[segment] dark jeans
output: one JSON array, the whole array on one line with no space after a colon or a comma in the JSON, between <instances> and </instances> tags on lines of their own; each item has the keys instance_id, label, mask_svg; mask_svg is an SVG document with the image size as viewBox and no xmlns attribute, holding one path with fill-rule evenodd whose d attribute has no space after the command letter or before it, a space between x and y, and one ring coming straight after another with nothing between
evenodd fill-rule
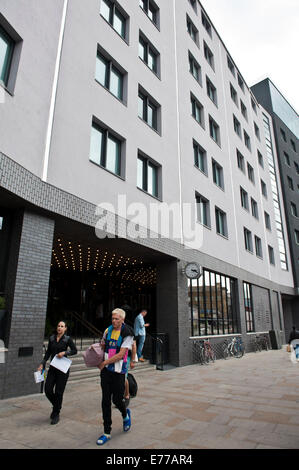
<instances>
[{"instance_id":1,"label":"dark jeans","mask_svg":"<svg viewBox=\"0 0 299 470\"><path fill-rule=\"evenodd\" d=\"M112 423L111 414L111 398L114 403L121 413L123 418L125 418L127 414L124 400L125 380L125 374L114 372L109 371L105 366L101 373L102 401L102 410L104 426L104 434L110 434L111 430Z\"/></svg>"},{"instance_id":2,"label":"dark jeans","mask_svg":"<svg viewBox=\"0 0 299 470\"><path fill-rule=\"evenodd\" d=\"M47 397L52 404L54 413L59 414L62 405L63 395L65 388L69 375L69 370L66 374L55 368L50 365L47 376L45 386L45 393ZM55 386L55 392L53 391Z\"/></svg>"}]
</instances>

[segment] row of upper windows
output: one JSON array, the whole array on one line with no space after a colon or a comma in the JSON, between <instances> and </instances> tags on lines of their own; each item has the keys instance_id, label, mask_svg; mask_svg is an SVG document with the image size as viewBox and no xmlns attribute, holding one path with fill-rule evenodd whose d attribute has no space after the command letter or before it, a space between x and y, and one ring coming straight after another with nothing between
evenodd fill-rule
<instances>
[{"instance_id":1,"label":"row of upper windows","mask_svg":"<svg viewBox=\"0 0 299 470\"><path fill-rule=\"evenodd\" d=\"M197 221L211 230L210 201L206 198L200 194L196 192L195 197L197 209ZM215 219L216 233L228 239L227 214L216 206L215 207ZM244 227L244 245L246 250L253 253L252 235L251 231ZM255 250L256 254L259 258L263 258L262 242L260 238L255 235L254 239L255 241ZM269 259L271 264L275 265L274 255L274 251L272 247L268 244ZM265 220L268 220L269 214L265 213ZM298 244L299 242L299 231L298 233Z\"/></svg>"},{"instance_id":2,"label":"row of upper windows","mask_svg":"<svg viewBox=\"0 0 299 470\"><path fill-rule=\"evenodd\" d=\"M187 29L191 37L195 43L199 46L199 34L198 30L194 24L191 20L187 14ZM213 69L215 71L214 55L212 51L204 41L204 53L205 57ZM212 27L207 17L201 9L201 16L202 24L209 35L212 39ZM227 54L227 64L233 76L236 77L236 72L235 67L230 57ZM237 71L237 77L238 85L245 94L245 86L244 81L239 73ZM190 3L196 13L197 13L197 8L199 4L197 0L189 0ZM251 94L251 102L253 110L257 115L257 104Z\"/></svg>"},{"instance_id":3,"label":"row of upper windows","mask_svg":"<svg viewBox=\"0 0 299 470\"><path fill-rule=\"evenodd\" d=\"M129 32L128 30L129 18L127 14L119 4L114 0L101 0L100 12L102 16L122 38L128 42ZM139 0L139 4L142 9L151 21L159 28L160 20L159 9L153 0Z\"/></svg>"},{"instance_id":4,"label":"row of upper windows","mask_svg":"<svg viewBox=\"0 0 299 470\"><path fill-rule=\"evenodd\" d=\"M252 254L254 253L253 244L253 239L252 232L245 227L243 228L244 236L244 242L245 250ZM254 235L254 241L255 253L257 257L261 259L263 258L263 254L262 241L258 236ZM268 252L269 260L270 264L275 265L275 261L274 250L272 246L268 244Z\"/></svg>"},{"instance_id":5,"label":"row of upper windows","mask_svg":"<svg viewBox=\"0 0 299 470\"><path fill-rule=\"evenodd\" d=\"M287 139L286 134L284 130L280 128L280 133L282 138L284 142L287 142ZM292 148L294 152L297 152L295 143L291 138L290 141Z\"/></svg>"},{"instance_id":6,"label":"row of upper windows","mask_svg":"<svg viewBox=\"0 0 299 470\"><path fill-rule=\"evenodd\" d=\"M101 124L94 121L92 125L90 149L90 161L118 176L125 178L125 139L122 138L102 123ZM155 197L161 199L161 180L162 182L161 166L140 151L138 151L137 164L137 187L142 190Z\"/></svg>"}]
</instances>

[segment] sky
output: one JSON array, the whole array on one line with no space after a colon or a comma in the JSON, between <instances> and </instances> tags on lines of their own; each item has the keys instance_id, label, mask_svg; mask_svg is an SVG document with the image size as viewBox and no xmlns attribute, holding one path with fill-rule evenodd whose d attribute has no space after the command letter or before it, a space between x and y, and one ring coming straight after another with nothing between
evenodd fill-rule
<instances>
[{"instance_id":1,"label":"sky","mask_svg":"<svg viewBox=\"0 0 299 470\"><path fill-rule=\"evenodd\" d=\"M248 86L251 86L264 78L269 77L278 89L298 113L299 109L299 0L200 0L204 8Z\"/></svg>"}]
</instances>

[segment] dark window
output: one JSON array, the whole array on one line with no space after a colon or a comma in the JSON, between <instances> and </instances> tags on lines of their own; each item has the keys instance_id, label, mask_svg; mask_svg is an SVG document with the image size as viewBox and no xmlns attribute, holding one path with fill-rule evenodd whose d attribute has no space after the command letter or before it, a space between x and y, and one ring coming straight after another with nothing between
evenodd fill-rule
<instances>
[{"instance_id":1,"label":"dark window","mask_svg":"<svg viewBox=\"0 0 299 470\"><path fill-rule=\"evenodd\" d=\"M264 181L262 179L261 181L261 188L262 194L266 199L267 197L267 187Z\"/></svg>"},{"instance_id":2,"label":"dark window","mask_svg":"<svg viewBox=\"0 0 299 470\"><path fill-rule=\"evenodd\" d=\"M195 166L205 173L207 172L206 157L206 152L197 142L193 141L194 157L194 162Z\"/></svg>"},{"instance_id":3,"label":"dark window","mask_svg":"<svg viewBox=\"0 0 299 470\"><path fill-rule=\"evenodd\" d=\"M257 151L258 156L258 160L259 164L263 169L264 167L264 163L262 154L258 151L260 150Z\"/></svg>"},{"instance_id":4,"label":"dark window","mask_svg":"<svg viewBox=\"0 0 299 470\"><path fill-rule=\"evenodd\" d=\"M249 210L248 198L248 194L241 186L240 189L241 205L244 209Z\"/></svg>"},{"instance_id":5,"label":"dark window","mask_svg":"<svg viewBox=\"0 0 299 470\"><path fill-rule=\"evenodd\" d=\"M251 285L245 282L243 283L244 297L245 316L246 326L246 331L247 333L255 331L254 330L254 319L253 314L252 293L252 289Z\"/></svg>"},{"instance_id":6,"label":"dark window","mask_svg":"<svg viewBox=\"0 0 299 470\"><path fill-rule=\"evenodd\" d=\"M101 127L94 123L93 122L91 136L90 156L90 160L95 163L115 174L120 176L122 168L121 161L121 140L117 138L108 130Z\"/></svg>"},{"instance_id":7,"label":"dark window","mask_svg":"<svg viewBox=\"0 0 299 470\"><path fill-rule=\"evenodd\" d=\"M217 92L216 88L207 76L206 79L207 93L209 97L213 102L213 103L217 105Z\"/></svg>"},{"instance_id":8,"label":"dark window","mask_svg":"<svg viewBox=\"0 0 299 470\"><path fill-rule=\"evenodd\" d=\"M151 195L155 197L159 197L159 186L158 181L160 174L160 167L154 162L148 158L140 155L138 155L137 164L137 187L145 191Z\"/></svg>"},{"instance_id":9,"label":"dark window","mask_svg":"<svg viewBox=\"0 0 299 470\"><path fill-rule=\"evenodd\" d=\"M139 38L139 56L148 66L157 76L158 74L158 65L159 53L146 38L142 35L140 35Z\"/></svg>"},{"instance_id":10,"label":"dark window","mask_svg":"<svg viewBox=\"0 0 299 470\"><path fill-rule=\"evenodd\" d=\"M287 177L288 185L289 189L294 190L293 182L292 177L291 179L288 175Z\"/></svg>"},{"instance_id":11,"label":"dark window","mask_svg":"<svg viewBox=\"0 0 299 470\"><path fill-rule=\"evenodd\" d=\"M285 142L287 141L286 136L286 135L283 129L280 129L280 131L282 138Z\"/></svg>"},{"instance_id":12,"label":"dark window","mask_svg":"<svg viewBox=\"0 0 299 470\"><path fill-rule=\"evenodd\" d=\"M196 13L197 11L197 0L189 0L189 2L194 10Z\"/></svg>"},{"instance_id":13,"label":"dark window","mask_svg":"<svg viewBox=\"0 0 299 470\"><path fill-rule=\"evenodd\" d=\"M290 203L291 207L291 212L293 216L298 217L297 208L296 204L292 202Z\"/></svg>"},{"instance_id":14,"label":"dark window","mask_svg":"<svg viewBox=\"0 0 299 470\"><path fill-rule=\"evenodd\" d=\"M208 270L204 270L202 276L196 280L188 280L188 287L189 307L191 314L191 336L197 336L227 334L232 334L238 332L236 305L236 281L232 278Z\"/></svg>"},{"instance_id":15,"label":"dark window","mask_svg":"<svg viewBox=\"0 0 299 470\"><path fill-rule=\"evenodd\" d=\"M240 75L238 73L238 83L243 92L244 92L244 83Z\"/></svg>"},{"instance_id":16,"label":"dark window","mask_svg":"<svg viewBox=\"0 0 299 470\"><path fill-rule=\"evenodd\" d=\"M203 105L202 107L201 103L191 94L191 101L192 115L197 122L203 126L204 126Z\"/></svg>"},{"instance_id":17,"label":"dark window","mask_svg":"<svg viewBox=\"0 0 299 470\"><path fill-rule=\"evenodd\" d=\"M241 112L243 116L246 120L248 120L247 109L243 102L241 101L243 100L240 100L241 110Z\"/></svg>"},{"instance_id":18,"label":"dark window","mask_svg":"<svg viewBox=\"0 0 299 470\"><path fill-rule=\"evenodd\" d=\"M295 143L291 138L290 140L292 148L294 151L295 153L296 151L296 147Z\"/></svg>"},{"instance_id":19,"label":"dark window","mask_svg":"<svg viewBox=\"0 0 299 470\"><path fill-rule=\"evenodd\" d=\"M256 236L255 237L255 245L256 255L261 258L263 257L262 248L262 243L260 238Z\"/></svg>"},{"instance_id":20,"label":"dark window","mask_svg":"<svg viewBox=\"0 0 299 470\"><path fill-rule=\"evenodd\" d=\"M101 14L105 19L113 28L119 35L125 39L127 34L126 27L127 19L124 15L120 10L120 9L116 3L109 0L101 0Z\"/></svg>"},{"instance_id":21,"label":"dark window","mask_svg":"<svg viewBox=\"0 0 299 470\"><path fill-rule=\"evenodd\" d=\"M244 142L246 147L251 151L251 143L249 135L247 134L245 130L244 131Z\"/></svg>"},{"instance_id":22,"label":"dark window","mask_svg":"<svg viewBox=\"0 0 299 470\"><path fill-rule=\"evenodd\" d=\"M251 209L253 217L256 217L254 218L259 219L258 208L257 202L252 198L251 199Z\"/></svg>"},{"instance_id":23,"label":"dark window","mask_svg":"<svg viewBox=\"0 0 299 470\"><path fill-rule=\"evenodd\" d=\"M201 68L200 66L191 53L189 51L189 71L198 82L201 86Z\"/></svg>"},{"instance_id":24,"label":"dark window","mask_svg":"<svg viewBox=\"0 0 299 470\"><path fill-rule=\"evenodd\" d=\"M273 246L272 248L269 244L268 246L268 248L269 260L270 264L275 265L275 260L274 251Z\"/></svg>"},{"instance_id":25,"label":"dark window","mask_svg":"<svg viewBox=\"0 0 299 470\"><path fill-rule=\"evenodd\" d=\"M233 86L232 85L231 83L230 85L230 91L231 97L235 104L238 106L238 98L237 93Z\"/></svg>"},{"instance_id":26,"label":"dark window","mask_svg":"<svg viewBox=\"0 0 299 470\"><path fill-rule=\"evenodd\" d=\"M248 251L252 253L253 251L252 240L252 236L251 231L250 231L246 228L244 228L244 237L245 249Z\"/></svg>"},{"instance_id":27,"label":"dark window","mask_svg":"<svg viewBox=\"0 0 299 470\"><path fill-rule=\"evenodd\" d=\"M285 162L289 167L290 165L290 160L289 155L285 152L284 151L284 156Z\"/></svg>"},{"instance_id":28,"label":"dark window","mask_svg":"<svg viewBox=\"0 0 299 470\"><path fill-rule=\"evenodd\" d=\"M295 232L295 238L296 244L299 244L299 231L297 230L293 231Z\"/></svg>"},{"instance_id":29,"label":"dark window","mask_svg":"<svg viewBox=\"0 0 299 470\"><path fill-rule=\"evenodd\" d=\"M253 183L255 182L254 174L254 170L252 166L248 163L247 162L247 166L248 176L249 180Z\"/></svg>"},{"instance_id":30,"label":"dark window","mask_svg":"<svg viewBox=\"0 0 299 470\"><path fill-rule=\"evenodd\" d=\"M233 120L234 130L239 137L242 138L241 135L241 125L237 118L236 118L234 114L233 116Z\"/></svg>"},{"instance_id":31,"label":"dark window","mask_svg":"<svg viewBox=\"0 0 299 470\"><path fill-rule=\"evenodd\" d=\"M139 91L138 98L138 116L144 121L152 128L158 131L158 113L159 107L152 99L149 95L147 95L143 92Z\"/></svg>"},{"instance_id":32,"label":"dark window","mask_svg":"<svg viewBox=\"0 0 299 470\"><path fill-rule=\"evenodd\" d=\"M251 102L252 108L257 115L257 107L255 101L254 102L253 98L251 98Z\"/></svg>"},{"instance_id":33,"label":"dark window","mask_svg":"<svg viewBox=\"0 0 299 470\"><path fill-rule=\"evenodd\" d=\"M265 224L267 229L271 231L271 223L270 216L265 210L264 214L265 218Z\"/></svg>"},{"instance_id":34,"label":"dark window","mask_svg":"<svg viewBox=\"0 0 299 470\"><path fill-rule=\"evenodd\" d=\"M217 234L219 234L225 237L229 237L228 236L227 222L226 213L224 212L220 209L216 207L215 208L216 230Z\"/></svg>"},{"instance_id":35,"label":"dark window","mask_svg":"<svg viewBox=\"0 0 299 470\"><path fill-rule=\"evenodd\" d=\"M204 55L208 63L209 63L213 70L214 70L214 56L212 52L209 48L205 42L204 43Z\"/></svg>"},{"instance_id":36,"label":"dark window","mask_svg":"<svg viewBox=\"0 0 299 470\"><path fill-rule=\"evenodd\" d=\"M232 61L229 57L228 55L227 57L227 61L228 67L234 77L235 77L235 68Z\"/></svg>"},{"instance_id":37,"label":"dark window","mask_svg":"<svg viewBox=\"0 0 299 470\"><path fill-rule=\"evenodd\" d=\"M188 16L187 17L187 30L190 36L194 42L198 45L198 31L197 29L192 22Z\"/></svg>"},{"instance_id":38,"label":"dark window","mask_svg":"<svg viewBox=\"0 0 299 470\"><path fill-rule=\"evenodd\" d=\"M202 196L198 194L196 194L196 196L197 218L198 222L208 227L210 227L210 216L209 201L205 198Z\"/></svg>"},{"instance_id":39,"label":"dark window","mask_svg":"<svg viewBox=\"0 0 299 470\"><path fill-rule=\"evenodd\" d=\"M219 145L220 145L220 130L218 125L210 115L209 117L209 121L210 135L213 140Z\"/></svg>"},{"instance_id":40,"label":"dark window","mask_svg":"<svg viewBox=\"0 0 299 470\"><path fill-rule=\"evenodd\" d=\"M211 38L212 36L212 30L211 25L204 13L202 11L202 23L207 32L210 36Z\"/></svg>"},{"instance_id":41,"label":"dark window","mask_svg":"<svg viewBox=\"0 0 299 470\"><path fill-rule=\"evenodd\" d=\"M212 160L213 178L214 183L219 187L222 189L224 189L223 169L215 160Z\"/></svg>"},{"instance_id":42,"label":"dark window","mask_svg":"<svg viewBox=\"0 0 299 470\"><path fill-rule=\"evenodd\" d=\"M5 31L0 27L0 82L6 86L8 82L11 63L14 49L15 43Z\"/></svg>"},{"instance_id":43,"label":"dark window","mask_svg":"<svg viewBox=\"0 0 299 470\"><path fill-rule=\"evenodd\" d=\"M107 58L99 52L98 53L96 63L96 73L95 77L97 81L111 92L115 96L121 100L123 99L123 74L112 61Z\"/></svg>"},{"instance_id":44,"label":"dark window","mask_svg":"<svg viewBox=\"0 0 299 470\"><path fill-rule=\"evenodd\" d=\"M139 4L151 21L157 26L158 26L159 13L159 9L157 5L151 0L139 0Z\"/></svg>"},{"instance_id":45,"label":"dark window","mask_svg":"<svg viewBox=\"0 0 299 470\"><path fill-rule=\"evenodd\" d=\"M260 139L260 132L259 128L255 122L254 125L255 134L258 139L259 141Z\"/></svg>"},{"instance_id":46,"label":"dark window","mask_svg":"<svg viewBox=\"0 0 299 470\"><path fill-rule=\"evenodd\" d=\"M243 172L245 172L245 160L243 156L237 148L237 160L238 168Z\"/></svg>"}]
</instances>

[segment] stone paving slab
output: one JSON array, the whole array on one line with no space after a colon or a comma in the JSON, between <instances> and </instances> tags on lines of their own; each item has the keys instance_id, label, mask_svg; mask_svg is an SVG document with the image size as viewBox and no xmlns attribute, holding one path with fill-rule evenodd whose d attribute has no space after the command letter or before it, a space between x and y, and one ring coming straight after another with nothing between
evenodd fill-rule
<instances>
[{"instance_id":1,"label":"stone paving slab","mask_svg":"<svg viewBox=\"0 0 299 470\"><path fill-rule=\"evenodd\" d=\"M60 422L51 427L49 417L51 410L49 402L43 394L20 397L0 401L0 449L99 449L124 449L299 449L299 441L299 364L293 364L285 349L246 354L242 359L219 360L206 366L195 365L162 371L148 370L137 374L138 395L131 400L132 428L129 433L123 433L121 416L117 409L112 408L113 427L111 440L103 447L96 447L97 437L102 434L101 393L99 377L85 382L69 382L66 388Z\"/></svg>"}]
</instances>

